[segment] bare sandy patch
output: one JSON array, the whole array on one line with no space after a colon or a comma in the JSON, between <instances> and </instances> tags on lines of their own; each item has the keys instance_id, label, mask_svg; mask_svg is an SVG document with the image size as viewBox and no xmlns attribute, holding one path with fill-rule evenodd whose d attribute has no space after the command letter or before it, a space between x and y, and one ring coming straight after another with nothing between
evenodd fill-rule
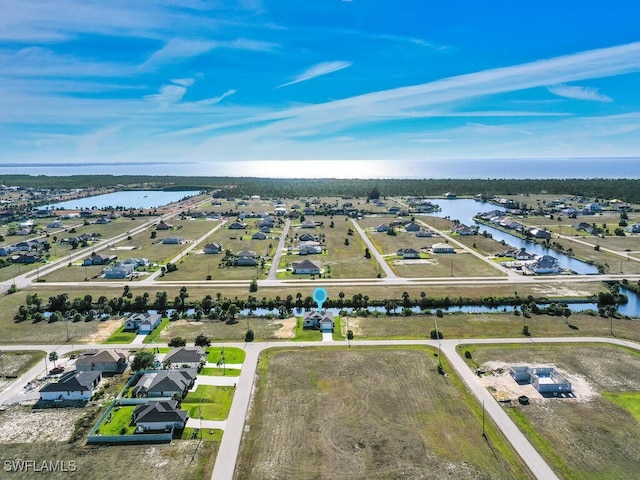
<instances>
[{"instance_id":1,"label":"bare sandy patch","mask_svg":"<svg viewBox=\"0 0 640 480\"><path fill-rule=\"evenodd\" d=\"M396 260L392 263L395 265L437 265L438 263L437 261L429 259L410 259L406 260Z\"/></svg>"},{"instance_id":2,"label":"bare sandy patch","mask_svg":"<svg viewBox=\"0 0 640 480\"><path fill-rule=\"evenodd\" d=\"M97 323L97 330L80 338L80 343L101 343L110 337L121 325L120 319L116 320L111 319L103 321Z\"/></svg>"},{"instance_id":3,"label":"bare sandy patch","mask_svg":"<svg viewBox=\"0 0 640 480\"><path fill-rule=\"evenodd\" d=\"M583 290L573 289L560 285L546 285L539 287L533 287L533 290L543 295L548 296L558 296L563 297L576 296L588 296L592 294L592 292Z\"/></svg>"},{"instance_id":4,"label":"bare sandy patch","mask_svg":"<svg viewBox=\"0 0 640 480\"><path fill-rule=\"evenodd\" d=\"M295 335L296 317L292 317L290 318L284 319L280 321L281 325L279 329L274 332L274 336L277 338L293 338Z\"/></svg>"},{"instance_id":5,"label":"bare sandy patch","mask_svg":"<svg viewBox=\"0 0 640 480\"><path fill-rule=\"evenodd\" d=\"M481 368L485 373L481 378L481 383L488 389L498 401L517 401L518 397L524 395L533 401L549 401L554 398L542 396L531 384L519 384L512 378L509 372L510 367L516 364L509 364L502 362L493 361L484 363ZM572 385L572 396L562 400L566 400L585 402L590 400L598 394L585 378L577 374L565 371L552 364L526 364L531 367L553 367L569 381Z\"/></svg>"},{"instance_id":6,"label":"bare sandy patch","mask_svg":"<svg viewBox=\"0 0 640 480\"><path fill-rule=\"evenodd\" d=\"M349 317L345 316L341 318L345 321L341 322L342 335L346 337L347 331L350 330L354 333L354 337L361 333L360 322L364 319L361 317Z\"/></svg>"},{"instance_id":7,"label":"bare sandy patch","mask_svg":"<svg viewBox=\"0 0 640 480\"><path fill-rule=\"evenodd\" d=\"M4 412L0 412L0 437L3 442L9 443L60 442L68 441L74 430L74 423L85 413L83 409L64 408L43 410L35 410L19 406L7 408Z\"/></svg>"}]
</instances>

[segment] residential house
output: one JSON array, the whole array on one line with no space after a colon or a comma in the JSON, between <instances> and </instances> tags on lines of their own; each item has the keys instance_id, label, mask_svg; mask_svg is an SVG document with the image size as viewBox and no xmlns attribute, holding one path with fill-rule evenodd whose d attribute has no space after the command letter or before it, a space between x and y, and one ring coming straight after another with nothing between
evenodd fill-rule
<instances>
[{"instance_id":1,"label":"residential house","mask_svg":"<svg viewBox=\"0 0 640 480\"><path fill-rule=\"evenodd\" d=\"M306 216L312 215L316 215L316 211L314 208L310 207L305 207L303 210L303 214Z\"/></svg>"},{"instance_id":2,"label":"residential house","mask_svg":"<svg viewBox=\"0 0 640 480\"><path fill-rule=\"evenodd\" d=\"M512 255L514 259L521 261L530 261L535 259L535 254L528 252L523 248L514 251Z\"/></svg>"},{"instance_id":3,"label":"residential house","mask_svg":"<svg viewBox=\"0 0 640 480\"><path fill-rule=\"evenodd\" d=\"M264 240L268 237L267 236L264 232L260 231L258 232L257 232L252 235L252 239L257 240Z\"/></svg>"},{"instance_id":4,"label":"residential house","mask_svg":"<svg viewBox=\"0 0 640 480\"><path fill-rule=\"evenodd\" d=\"M121 373L127 368L127 354L122 351L109 349L111 350L103 350L96 352L87 352L75 361L76 370L85 371L99 371L105 373Z\"/></svg>"},{"instance_id":5,"label":"residential house","mask_svg":"<svg viewBox=\"0 0 640 480\"><path fill-rule=\"evenodd\" d=\"M312 244L315 242L310 242L308 243L299 245L298 250L299 255L317 254L321 254L322 252L322 248L321 246L317 244Z\"/></svg>"},{"instance_id":6,"label":"residential house","mask_svg":"<svg viewBox=\"0 0 640 480\"><path fill-rule=\"evenodd\" d=\"M42 259L37 253L29 252L28 253L24 253L16 256L12 258L13 263L31 264L36 263Z\"/></svg>"},{"instance_id":7,"label":"residential house","mask_svg":"<svg viewBox=\"0 0 640 480\"><path fill-rule=\"evenodd\" d=\"M11 245L7 246L0 247L0 256L4 256L11 255L17 251L15 247Z\"/></svg>"},{"instance_id":8,"label":"residential house","mask_svg":"<svg viewBox=\"0 0 640 480\"><path fill-rule=\"evenodd\" d=\"M160 220L160 221L156 227L156 230L165 230L163 231L169 230L174 228L173 224L166 223L164 220Z\"/></svg>"},{"instance_id":9,"label":"residential house","mask_svg":"<svg viewBox=\"0 0 640 480\"><path fill-rule=\"evenodd\" d=\"M237 230L245 229L247 228L247 224L243 222L236 221L232 223L231 223L228 228L230 229Z\"/></svg>"},{"instance_id":10,"label":"residential house","mask_svg":"<svg viewBox=\"0 0 640 480\"><path fill-rule=\"evenodd\" d=\"M308 260L305 260L300 262L294 262L292 265L292 274L321 274L321 267L314 263Z\"/></svg>"},{"instance_id":11,"label":"residential house","mask_svg":"<svg viewBox=\"0 0 640 480\"><path fill-rule=\"evenodd\" d=\"M433 236L431 232L427 230L421 229L415 233L416 238L417 237L424 237L429 238Z\"/></svg>"},{"instance_id":12,"label":"residential house","mask_svg":"<svg viewBox=\"0 0 640 480\"><path fill-rule=\"evenodd\" d=\"M172 244L172 245L184 243L184 239L181 237L167 237L163 239L161 243L164 244Z\"/></svg>"},{"instance_id":13,"label":"residential house","mask_svg":"<svg viewBox=\"0 0 640 480\"><path fill-rule=\"evenodd\" d=\"M583 213L589 215L597 214L602 212L602 207L600 204L596 203L586 203L583 209Z\"/></svg>"},{"instance_id":14,"label":"residential house","mask_svg":"<svg viewBox=\"0 0 640 480\"><path fill-rule=\"evenodd\" d=\"M99 371L81 371L75 370L64 373L56 382L48 383L39 390L40 400L49 401L62 401L66 400L87 401L91 398L99 383L102 378L102 373Z\"/></svg>"},{"instance_id":15,"label":"residential house","mask_svg":"<svg viewBox=\"0 0 640 480\"><path fill-rule=\"evenodd\" d=\"M165 400L161 401L151 401L147 403L138 405L135 408L132 415L132 420L136 427L136 432L165 431L180 430L184 429L188 418L188 411L177 409L177 400Z\"/></svg>"},{"instance_id":16,"label":"residential house","mask_svg":"<svg viewBox=\"0 0 640 480\"><path fill-rule=\"evenodd\" d=\"M105 265L110 263L118 257L114 255L107 256L103 256L94 252L88 257L83 260L83 266L101 265Z\"/></svg>"},{"instance_id":17,"label":"residential house","mask_svg":"<svg viewBox=\"0 0 640 480\"><path fill-rule=\"evenodd\" d=\"M137 313L130 316L125 322L123 330L130 331L134 331L140 334L148 334L153 330L161 323L162 319L161 315L157 313L144 312L142 313Z\"/></svg>"},{"instance_id":18,"label":"residential house","mask_svg":"<svg viewBox=\"0 0 640 480\"><path fill-rule=\"evenodd\" d=\"M544 239L550 239L551 237L551 233L545 230L535 227L533 227L528 230L529 236L530 234L533 238Z\"/></svg>"},{"instance_id":19,"label":"residential house","mask_svg":"<svg viewBox=\"0 0 640 480\"><path fill-rule=\"evenodd\" d=\"M274 210L274 214L278 216L282 216L286 214L287 213L287 209L284 207L276 207Z\"/></svg>"},{"instance_id":20,"label":"residential house","mask_svg":"<svg viewBox=\"0 0 640 480\"><path fill-rule=\"evenodd\" d=\"M442 254L455 253L455 249L453 246L446 243L437 243L432 246L432 251L435 255L435 253Z\"/></svg>"},{"instance_id":21,"label":"residential house","mask_svg":"<svg viewBox=\"0 0 640 480\"><path fill-rule=\"evenodd\" d=\"M167 368L175 369L178 368L187 368L199 370L206 362L207 355L204 349L200 347L177 347L169 351L163 360L163 365Z\"/></svg>"},{"instance_id":22,"label":"residential house","mask_svg":"<svg viewBox=\"0 0 640 480\"><path fill-rule=\"evenodd\" d=\"M410 222L405 225L405 230L408 232L415 232L419 231L421 227L416 223Z\"/></svg>"},{"instance_id":23,"label":"residential house","mask_svg":"<svg viewBox=\"0 0 640 480\"><path fill-rule=\"evenodd\" d=\"M320 311L314 310L312 311L306 312L303 318L303 328L313 328L318 329L324 332L329 332L333 331L334 327L333 313L326 311Z\"/></svg>"},{"instance_id":24,"label":"residential house","mask_svg":"<svg viewBox=\"0 0 640 480\"><path fill-rule=\"evenodd\" d=\"M209 243L204 245L204 253L207 254L215 254L220 253L223 251L223 247L221 244L217 243L213 242L215 243Z\"/></svg>"},{"instance_id":25,"label":"residential house","mask_svg":"<svg viewBox=\"0 0 640 480\"><path fill-rule=\"evenodd\" d=\"M469 235L473 235L476 233L473 229L466 225L462 224L459 224L454 227L453 232L454 233L465 236Z\"/></svg>"},{"instance_id":26,"label":"residential house","mask_svg":"<svg viewBox=\"0 0 640 480\"><path fill-rule=\"evenodd\" d=\"M148 371L142 374L135 384L132 390L132 396L137 397L174 397L183 398L194 384L197 374L197 370L193 369L173 369L169 370L156 370Z\"/></svg>"},{"instance_id":27,"label":"residential house","mask_svg":"<svg viewBox=\"0 0 640 480\"><path fill-rule=\"evenodd\" d=\"M102 216L95 221L95 224L102 225L106 224L111 223L111 220L109 218Z\"/></svg>"},{"instance_id":28,"label":"residential house","mask_svg":"<svg viewBox=\"0 0 640 480\"><path fill-rule=\"evenodd\" d=\"M536 274L557 273L560 271L558 260L556 258L549 255L544 255L539 257L531 263L528 267L532 272Z\"/></svg>"},{"instance_id":29,"label":"residential house","mask_svg":"<svg viewBox=\"0 0 640 480\"><path fill-rule=\"evenodd\" d=\"M235 264L238 266L256 266L258 261L258 255L253 251L247 250L243 250L236 254Z\"/></svg>"},{"instance_id":30,"label":"residential house","mask_svg":"<svg viewBox=\"0 0 640 480\"><path fill-rule=\"evenodd\" d=\"M314 235L313 235L309 233L304 233L299 236L298 239L301 242L305 242L314 241L315 239Z\"/></svg>"},{"instance_id":31,"label":"residential house","mask_svg":"<svg viewBox=\"0 0 640 480\"><path fill-rule=\"evenodd\" d=\"M58 221L53 221L55 222L48 223L46 226L46 228L51 229L56 229L63 228L64 226L64 224L62 222Z\"/></svg>"},{"instance_id":32,"label":"residential house","mask_svg":"<svg viewBox=\"0 0 640 480\"><path fill-rule=\"evenodd\" d=\"M307 229L315 229L316 227L316 223L312 220L306 220L301 223L300 228Z\"/></svg>"},{"instance_id":33,"label":"residential house","mask_svg":"<svg viewBox=\"0 0 640 480\"><path fill-rule=\"evenodd\" d=\"M400 248L396 253L397 255L402 257L404 259L413 259L420 258L420 252L414 249L410 248Z\"/></svg>"},{"instance_id":34,"label":"residential house","mask_svg":"<svg viewBox=\"0 0 640 480\"><path fill-rule=\"evenodd\" d=\"M123 262L120 262L115 265L106 267L103 271L104 277L106 279L121 279L126 278L132 274L135 268L132 264L127 264Z\"/></svg>"},{"instance_id":35,"label":"residential house","mask_svg":"<svg viewBox=\"0 0 640 480\"><path fill-rule=\"evenodd\" d=\"M389 225L387 224L380 224L375 227L375 231L378 232L387 232L389 229Z\"/></svg>"}]
</instances>

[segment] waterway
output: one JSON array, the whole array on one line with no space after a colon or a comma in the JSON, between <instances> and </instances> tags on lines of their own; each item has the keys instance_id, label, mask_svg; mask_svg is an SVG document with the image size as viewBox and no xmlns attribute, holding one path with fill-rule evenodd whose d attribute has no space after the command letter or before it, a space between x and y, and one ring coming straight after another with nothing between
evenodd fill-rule
<instances>
[{"instance_id":1,"label":"waterway","mask_svg":"<svg viewBox=\"0 0 640 480\"><path fill-rule=\"evenodd\" d=\"M183 191L134 190L129 190L82 198L50 204L39 208L48 209L67 209L71 210L88 209L107 209L111 208L138 209L150 209L160 207L201 193L202 192L193 190Z\"/></svg>"},{"instance_id":2,"label":"waterway","mask_svg":"<svg viewBox=\"0 0 640 480\"><path fill-rule=\"evenodd\" d=\"M441 207L441 211L433 214L442 217L448 217L453 220L458 220L467 225L479 225L479 231L490 233L497 242L503 241L508 245L514 248L524 248L529 252L539 255L550 255L557 259L561 268L573 271L579 274L598 274L597 267L583 262L575 258L545 247L535 243L486 225L475 222L473 218L476 214L496 210L505 211L505 209L490 203L484 203L469 199L439 199L435 202Z\"/></svg>"}]
</instances>

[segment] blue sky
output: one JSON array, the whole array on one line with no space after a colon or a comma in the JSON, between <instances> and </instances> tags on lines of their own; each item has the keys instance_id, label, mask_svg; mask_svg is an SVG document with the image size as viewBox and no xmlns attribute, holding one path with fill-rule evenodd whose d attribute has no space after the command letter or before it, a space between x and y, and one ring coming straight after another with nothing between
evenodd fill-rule
<instances>
[{"instance_id":1,"label":"blue sky","mask_svg":"<svg viewBox=\"0 0 640 480\"><path fill-rule=\"evenodd\" d=\"M575 157L639 156L640 149L640 4L633 1L472 1L256 0L227 1L169 0L155 2L70 0L2 0L0 30L0 163L18 165L29 163L212 162L237 162L275 160L397 160L425 161L450 158Z\"/></svg>"}]
</instances>

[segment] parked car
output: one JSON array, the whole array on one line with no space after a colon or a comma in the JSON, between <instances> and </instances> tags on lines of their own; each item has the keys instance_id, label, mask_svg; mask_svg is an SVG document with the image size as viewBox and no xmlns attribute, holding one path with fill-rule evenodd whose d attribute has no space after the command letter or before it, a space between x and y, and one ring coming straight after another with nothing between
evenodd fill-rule
<instances>
[{"instance_id":1,"label":"parked car","mask_svg":"<svg viewBox=\"0 0 640 480\"><path fill-rule=\"evenodd\" d=\"M50 370L50 374L54 375L62 373L65 371L64 367L60 366L57 366Z\"/></svg>"}]
</instances>

